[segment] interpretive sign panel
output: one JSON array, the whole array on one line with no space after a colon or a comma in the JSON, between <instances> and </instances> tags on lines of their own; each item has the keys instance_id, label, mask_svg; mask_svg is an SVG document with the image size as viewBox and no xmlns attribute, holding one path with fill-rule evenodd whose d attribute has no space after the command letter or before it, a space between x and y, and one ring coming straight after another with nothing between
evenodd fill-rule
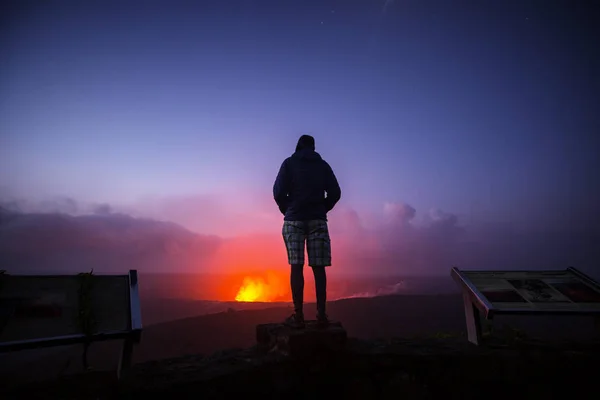
<instances>
[{"instance_id":1,"label":"interpretive sign panel","mask_svg":"<svg viewBox=\"0 0 600 400\"><path fill-rule=\"evenodd\" d=\"M0 351L7 351L79 343L89 343L101 340L124 339L128 342L138 342L142 330L137 272L133 270L125 275L98 275L90 273L74 275L14 275L4 272L0 274ZM130 360L131 354L124 354L126 361ZM127 343L125 347L131 348L131 343Z\"/></svg>"},{"instance_id":2,"label":"interpretive sign panel","mask_svg":"<svg viewBox=\"0 0 600 400\"><path fill-rule=\"evenodd\" d=\"M491 319L494 315L501 314L576 315L600 315L600 285L591 278L574 268L555 271L463 271L453 267L451 274L463 290L470 340L475 342L480 334L478 325L479 311L485 318ZM470 319L475 319L474 326L469 327Z\"/></svg>"}]
</instances>

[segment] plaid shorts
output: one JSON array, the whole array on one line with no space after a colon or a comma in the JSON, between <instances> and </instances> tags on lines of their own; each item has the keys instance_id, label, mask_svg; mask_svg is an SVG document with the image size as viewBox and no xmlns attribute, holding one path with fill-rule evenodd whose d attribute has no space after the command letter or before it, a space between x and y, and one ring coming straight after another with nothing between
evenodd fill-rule
<instances>
[{"instance_id":1,"label":"plaid shorts","mask_svg":"<svg viewBox=\"0 0 600 400\"><path fill-rule=\"evenodd\" d=\"M305 242L308 255L309 266L331 266L331 246L328 228L327 221L323 220L310 220L306 221L284 221L282 232L288 255L288 261L290 265L304 265Z\"/></svg>"}]
</instances>

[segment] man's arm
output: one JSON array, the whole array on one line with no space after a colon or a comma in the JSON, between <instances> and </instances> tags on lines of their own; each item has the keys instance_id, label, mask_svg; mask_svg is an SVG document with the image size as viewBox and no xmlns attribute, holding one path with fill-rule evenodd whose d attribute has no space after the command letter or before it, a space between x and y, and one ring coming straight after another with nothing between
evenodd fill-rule
<instances>
[{"instance_id":1,"label":"man's arm","mask_svg":"<svg viewBox=\"0 0 600 400\"><path fill-rule=\"evenodd\" d=\"M332 169L329 164L325 162L326 170L326 190L327 196L325 199L325 204L327 212L331 211L334 207L341 197L341 190L339 184L335 175Z\"/></svg>"},{"instance_id":2,"label":"man's arm","mask_svg":"<svg viewBox=\"0 0 600 400\"><path fill-rule=\"evenodd\" d=\"M285 215L288 206L289 180L289 174L287 164L287 159L282 164L279 171L274 184L273 189L273 195L276 202L281 213Z\"/></svg>"}]
</instances>

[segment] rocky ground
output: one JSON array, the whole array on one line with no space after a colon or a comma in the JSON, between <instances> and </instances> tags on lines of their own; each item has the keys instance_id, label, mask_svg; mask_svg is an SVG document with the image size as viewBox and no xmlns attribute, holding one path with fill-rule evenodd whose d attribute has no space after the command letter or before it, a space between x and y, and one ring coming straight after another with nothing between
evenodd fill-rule
<instances>
[{"instance_id":1,"label":"rocky ground","mask_svg":"<svg viewBox=\"0 0 600 400\"><path fill-rule=\"evenodd\" d=\"M2 399L68 399L167 398L215 399L248 397L297 399L320 398L369 399L373 398L436 399L458 398L462 399L555 398L571 393L579 398L597 398L596 386L600 343L547 343L530 340L516 332L505 333L501 336L489 337L486 345L477 347L467 342L464 337L439 334L429 337L369 341L347 338L341 325L335 325L326 332L316 332L311 326L302 335L273 324L257 326L258 345L250 348L221 351L207 356L195 355L136 364L119 383L110 372L92 372L64 377L54 381L3 387Z\"/></svg>"}]
</instances>

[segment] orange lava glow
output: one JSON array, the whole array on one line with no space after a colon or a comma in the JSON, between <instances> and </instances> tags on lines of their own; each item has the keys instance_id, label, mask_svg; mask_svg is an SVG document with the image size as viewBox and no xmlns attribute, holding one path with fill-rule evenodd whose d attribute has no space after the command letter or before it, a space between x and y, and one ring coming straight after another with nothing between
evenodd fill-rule
<instances>
[{"instance_id":1,"label":"orange lava glow","mask_svg":"<svg viewBox=\"0 0 600 400\"><path fill-rule=\"evenodd\" d=\"M290 291L288 283L283 279L281 275L274 272L267 272L266 278L259 276L246 276L235 298L236 301L241 302L262 302L285 301Z\"/></svg>"}]
</instances>

